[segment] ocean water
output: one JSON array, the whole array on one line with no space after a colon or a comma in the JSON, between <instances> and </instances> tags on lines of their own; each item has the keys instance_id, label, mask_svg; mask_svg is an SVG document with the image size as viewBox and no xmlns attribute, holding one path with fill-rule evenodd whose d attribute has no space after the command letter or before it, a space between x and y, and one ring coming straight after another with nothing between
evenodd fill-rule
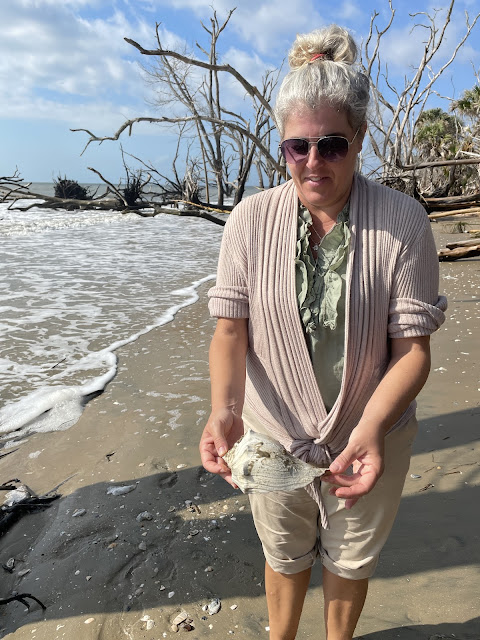
<instances>
[{"instance_id":1,"label":"ocean water","mask_svg":"<svg viewBox=\"0 0 480 640\"><path fill-rule=\"evenodd\" d=\"M33 208L27 212L9 211L6 204L0 203L0 446L11 446L33 432L68 428L77 421L87 400L102 390L115 375L117 366L116 349L145 333L172 320L177 310L198 300L197 288L203 283L214 279L223 227L204 220L162 214L152 218L114 212L70 212Z\"/></svg>"}]
</instances>

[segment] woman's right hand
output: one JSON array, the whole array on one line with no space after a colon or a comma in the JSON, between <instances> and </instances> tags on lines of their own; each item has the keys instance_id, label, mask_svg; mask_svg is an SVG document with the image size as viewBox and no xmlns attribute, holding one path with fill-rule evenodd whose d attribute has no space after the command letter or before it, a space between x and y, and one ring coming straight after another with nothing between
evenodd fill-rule
<instances>
[{"instance_id":1,"label":"woman's right hand","mask_svg":"<svg viewBox=\"0 0 480 640\"><path fill-rule=\"evenodd\" d=\"M243 420L229 408L223 408L212 411L202 434L199 447L202 463L205 469L209 472L219 474L230 484L235 488L238 488L232 480L231 472L228 466L224 461L222 457L243 434L244 430L243 425Z\"/></svg>"}]
</instances>

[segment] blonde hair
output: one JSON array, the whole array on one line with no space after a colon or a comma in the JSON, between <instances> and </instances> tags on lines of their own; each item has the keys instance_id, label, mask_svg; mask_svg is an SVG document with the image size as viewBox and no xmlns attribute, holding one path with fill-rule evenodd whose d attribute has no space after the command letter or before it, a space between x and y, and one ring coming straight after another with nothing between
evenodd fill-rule
<instances>
[{"instance_id":1,"label":"blonde hair","mask_svg":"<svg viewBox=\"0 0 480 640\"><path fill-rule=\"evenodd\" d=\"M288 55L290 71L284 79L279 90L274 111L277 127L282 137L288 116L305 108L313 110L325 104L344 111L351 126L356 130L365 122L369 98L369 90L370 82L367 76L354 66L358 50L354 40L347 30L336 25L331 25L326 28L298 35Z\"/></svg>"}]
</instances>

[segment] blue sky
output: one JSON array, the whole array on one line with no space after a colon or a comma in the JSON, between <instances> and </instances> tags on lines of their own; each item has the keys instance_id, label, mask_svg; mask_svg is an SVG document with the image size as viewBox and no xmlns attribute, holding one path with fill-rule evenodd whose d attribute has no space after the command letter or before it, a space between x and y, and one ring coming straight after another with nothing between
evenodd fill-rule
<instances>
[{"instance_id":1,"label":"blue sky","mask_svg":"<svg viewBox=\"0 0 480 640\"><path fill-rule=\"evenodd\" d=\"M86 167L93 166L115 183L123 174L118 142L105 142L100 146L93 144L80 156L87 139L85 133L71 133L70 128L86 128L100 135L111 135L128 117L159 115L153 104L154 95L151 87L145 83L139 64L146 60L122 38L130 37L145 46L155 48L155 22L159 22L162 39L167 46L194 48L196 41L208 45L200 20L208 24L213 5L221 19L235 4L234 0L1 0L0 5L0 78L2 90L0 97L0 176L11 175L17 166L24 180L49 181L60 174L83 182L95 182L96 178ZM297 32L304 32L334 22L349 28L359 43L367 34L373 10L379 11L378 26L383 27L389 14L388 0L340 0L336 2L317 0L237 0L238 6L220 43L220 60L236 67L251 83L258 83L265 69L279 67ZM422 30L411 31L413 23L408 14L447 5L447 0L392 0L397 15L385 43L383 57L388 63L391 76L397 83L419 57L422 49ZM121 137L124 149L151 162L168 174L176 137L158 126L142 125L134 129L133 137ZM440 94L458 97L463 90L476 84L473 69L480 68L480 22L437 88ZM442 61L446 60L464 30L466 9L472 19L480 9L480 0L456 0L453 20L448 29ZM234 90L229 100L238 109L245 108L242 93Z\"/></svg>"}]
</instances>

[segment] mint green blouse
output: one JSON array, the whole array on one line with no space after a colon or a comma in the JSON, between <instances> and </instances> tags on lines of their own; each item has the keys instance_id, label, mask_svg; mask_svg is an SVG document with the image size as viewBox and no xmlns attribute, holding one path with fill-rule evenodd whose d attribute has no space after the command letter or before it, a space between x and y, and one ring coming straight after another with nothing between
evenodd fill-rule
<instances>
[{"instance_id":1,"label":"mint green blouse","mask_svg":"<svg viewBox=\"0 0 480 640\"><path fill-rule=\"evenodd\" d=\"M311 251L309 241L312 220L310 212L300 203L298 216L296 266L296 290L300 315L308 348L317 380L327 411L331 410L340 390L344 364L345 334L346 276L350 236L349 223L349 203L347 203L337 218L337 223L320 241L316 261Z\"/></svg>"}]
</instances>

